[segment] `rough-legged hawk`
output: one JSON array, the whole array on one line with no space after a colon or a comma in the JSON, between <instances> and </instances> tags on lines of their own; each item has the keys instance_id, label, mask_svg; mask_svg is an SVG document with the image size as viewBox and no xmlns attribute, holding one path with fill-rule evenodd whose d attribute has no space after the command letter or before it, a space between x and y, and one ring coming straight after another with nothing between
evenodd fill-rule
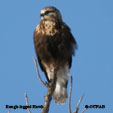
<instances>
[{"instance_id":1,"label":"rough-legged hawk","mask_svg":"<svg viewBox=\"0 0 113 113\"><path fill-rule=\"evenodd\" d=\"M34 32L34 42L36 53L40 66L42 70L45 74L48 81L49 83L52 78L55 66L57 69L56 77L57 75L56 87L53 95L54 99L57 104L62 104L66 101L67 95L67 85L69 77L69 71L71 66L72 60L72 55L74 55L74 52L77 46L77 44L72 34L71 33L70 28L63 22L62 17L58 9L54 8L56 7L46 7L42 9L40 14L41 18L41 20L40 24L38 24Z\"/></svg>"}]
</instances>

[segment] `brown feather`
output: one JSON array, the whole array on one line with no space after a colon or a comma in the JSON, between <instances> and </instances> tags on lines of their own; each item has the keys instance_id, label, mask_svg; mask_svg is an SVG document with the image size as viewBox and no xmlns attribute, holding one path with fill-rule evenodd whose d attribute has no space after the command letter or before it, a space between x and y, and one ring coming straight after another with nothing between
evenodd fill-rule
<instances>
[{"instance_id":1,"label":"brown feather","mask_svg":"<svg viewBox=\"0 0 113 113\"><path fill-rule=\"evenodd\" d=\"M74 56L74 51L77 46L77 44L73 36L72 35L68 26L62 22L60 22L56 20L49 20L52 24L53 22L52 26L50 23L50 25L46 24L48 20L42 20L38 26L35 30L34 35L34 43L36 52L39 62L41 69L45 72L47 79L48 79L47 75L46 70L42 63L45 62L49 65L51 63L55 63L57 65L64 65L66 61L67 62L69 63L69 67L71 67L72 57L73 54ZM47 30L51 31L51 33L47 33ZM52 32L52 36L51 34Z\"/></svg>"}]
</instances>

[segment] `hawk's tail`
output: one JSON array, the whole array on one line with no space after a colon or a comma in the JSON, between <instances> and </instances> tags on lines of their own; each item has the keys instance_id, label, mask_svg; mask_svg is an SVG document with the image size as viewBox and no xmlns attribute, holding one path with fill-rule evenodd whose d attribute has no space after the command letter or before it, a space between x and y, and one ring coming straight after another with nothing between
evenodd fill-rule
<instances>
[{"instance_id":1,"label":"hawk's tail","mask_svg":"<svg viewBox=\"0 0 113 113\"><path fill-rule=\"evenodd\" d=\"M69 70L68 65L63 66L65 67L60 68L57 72L57 76L56 87L53 95L54 99L57 104L64 104L64 103L66 100L68 96L67 93L67 86L69 75Z\"/></svg>"},{"instance_id":2,"label":"hawk's tail","mask_svg":"<svg viewBox=\"0 0 113 113\"><path fill-rule=\"evenodd\" d=\"M67 96L67 86L58 82L57 81L56 86L53 97L54 97L55 102L58 104L64 104L65 100L66 102Z\"/></svg>"}]
</instances>

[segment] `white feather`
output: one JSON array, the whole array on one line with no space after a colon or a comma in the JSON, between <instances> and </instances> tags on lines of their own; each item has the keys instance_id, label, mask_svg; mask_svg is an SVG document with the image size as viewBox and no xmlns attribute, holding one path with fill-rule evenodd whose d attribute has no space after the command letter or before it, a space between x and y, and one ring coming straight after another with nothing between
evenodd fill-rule
<instances>
[{"instance_id":1,"label":"white feather","mask_svg":"<svg viewBox=\"0 0 113 113\"><path fill-rule=\"evenodd\" d=\"M66 85L68 81L69 77L69 66L70 65L66 64L65 65L61 67L61 66L58 68L56 76L57 76L57 78L55 90L53 95L54 97L55 102L58 104L62 104L66 101L67 97L67 86ZM44 65L46 68L46 70L49 80L53 78L54 68L54 66L52 65L47 66L45 63Z\"/></svg>"},{"instance_id":2,"label":"white feather","mask_svg":"<svg viewBox=\"0 0 113 113\"><path fill-rule=\"evenodd\" d=\"M66 84L69 78L69 67L70 66L66 65L63 67L59 68L58 72L57 73L57 78L56 87L54 93L54 99L57 104L62 104L66 101L67 95L67 91L66 87L67 89Z\"/></svg>"}]
</instances>

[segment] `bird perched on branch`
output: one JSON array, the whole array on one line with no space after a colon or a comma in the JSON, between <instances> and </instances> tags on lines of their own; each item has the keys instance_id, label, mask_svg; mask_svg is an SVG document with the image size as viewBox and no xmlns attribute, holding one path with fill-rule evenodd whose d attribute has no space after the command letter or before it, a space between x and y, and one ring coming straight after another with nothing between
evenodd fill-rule
<instances>
[{"instance_id":1,"label":"bird perched on branch","mask_svg":"<svg viewBox=\"0 0 113 113\"><path fill-rule=\"evenodd\" d=\"M57 8L49 6L44 8L43 8L40 13L41 19L40 23L37 26L34 32L34 44L36 53L40 67L45 74L46 77L49 83L51 81L53 77L54 70L55 66L57 70L56 73L57 80L56 81L56 85L53 96L56 103L58 104L62 104L66 101L67 97L67 85L69 77L69 72L71 67L72 59L72 55L74 55L74 52L77 47L77 44L71 32L69 27L63 22L62 17L60 12Z\"/></svg>"}]
</instances>

